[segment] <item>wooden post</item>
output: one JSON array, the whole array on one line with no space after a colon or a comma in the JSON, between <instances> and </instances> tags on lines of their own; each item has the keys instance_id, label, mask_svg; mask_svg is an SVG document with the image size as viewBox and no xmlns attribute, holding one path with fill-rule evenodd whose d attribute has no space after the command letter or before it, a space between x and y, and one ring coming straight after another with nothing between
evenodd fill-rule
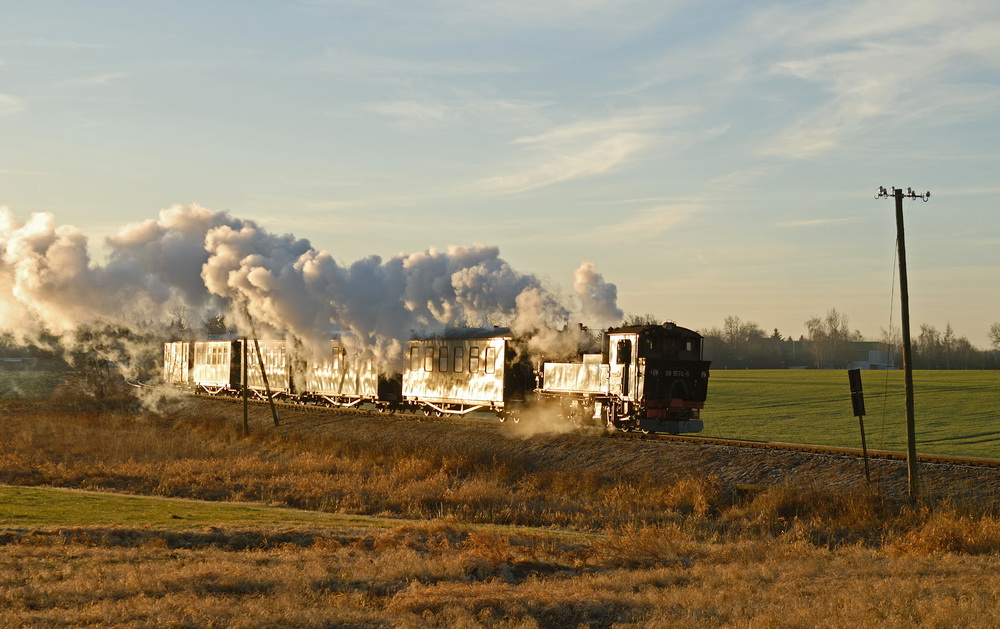
<instances>
[{"instance_id":1,"label":"wooden post","mask_svg":"<svg viewBox=\"0 0 1000 629\"><path fill-rule=\"evenodd\" d=\"M259 344L260 343L255 337L253 341L255 347L259 366L272 416L275 427L279 425L279 415L276 410L266 373L265 366Z\"/></svg>"},{"instance_id":2,"label":"wooden post","mask_svg":"<svg viewBox=\"0 0 1000 629\"><path fill-rule=\"evenodd\" d=\"M917 502L919 488L916 451L913 382L908 290L903 213L904 190L894 189L895 206L897 230L897 245L900 279L903 356L904 387L907 445L908 490L910 502Z\"/></svg>"},{"instance_id":3,"label":"wooden post","mask_svg":"<svg viewBox=\"0 0 1000 629\"><path fill-rule=\"evenodd\" d=\"M242 391L243 413L243 430L245 435L249 434L248 419L248 350L247 339L244 337L241 347L241 373Z\"/></svg>"},{"instance_id":4,"label":"wooden post","mask_svg":"<svg viewBox=\"0 0 1000 629\"><path fill-rule=\"evenodd\" d=\"M912 362L909 317L909 307L903 214L903 198L918 199L927 202L932 194L928 191L920 195L909 188L905 192L901 189L891 188L891 195L895 201L895 207L897 230L897 246L900 274L901 304L905 411L906 417L908 480L910 501L915 503L918 498L919 485L917 468L912 371ZM890 192L881 186L876 193L875 198L889 198Z\"/></svg>"}]
</instances>

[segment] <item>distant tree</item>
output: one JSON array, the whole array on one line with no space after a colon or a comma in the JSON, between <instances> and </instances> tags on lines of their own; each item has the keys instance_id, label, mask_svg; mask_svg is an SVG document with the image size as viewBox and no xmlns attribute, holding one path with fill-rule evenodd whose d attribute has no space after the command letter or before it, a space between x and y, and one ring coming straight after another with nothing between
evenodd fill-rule
<instances>
[{"instance_id":1,"label":"distant tree","mask_svg":"<svg viewBox=\"0 0 1000 629\"><path fill-rule=\"evenodd\" d=\"M994 349L1000 350L1000 322L996 322L991 325L989 332L989 338Z\"/></svg>"},{"instance_id":2,"label":"distant tree","mask_svg":"<svg viewBox=\"0 0 1000 629\"><path fill-rule=\"evenodd\" d=\"M724 341L737 353L745 349L752 340L763 337L763 332L755 322L747 321L743 321L737 316L728 316L724 321L722 333Z\"/></svg>"},{"instance_id":3,"label":"distant tree","mask_svg":"<svg viewBox=\"0 0 1000 629\"><path fill-rule=\"evenodd\" d=\"M840 313L833 307L823 319L814 317L805 322L813 347L815 363L818 368L833 368L846 367L852 358L851 342L863 340L859 331L850 331L848 317Z\"/></svg>"},{"instance_id":4,"label":"distant tree","mask_svg":"<svg viewBox=\"0 0 1000 629\"><path fill-rule=\"evenodd\" d=\"M945 368L950 370L952 367L952 359L956 349L958 339L956 339L954 331L949 321L947 322L945 332L942 338L942 355Z\"/></svg>"},{"instance_id":5,"label":"distant tree","mask_svg":"<svg viewBox=\"0 0 1000 629\"><path fill-rule=\"evenodd\" d=\"M760 349L761 342L764 338L764 333L755 322L743 321L740 317L731 315L725 318L723 328L711 328L701 334L706 337L705 350L706 357L723 367L745 368L750 367L755 367Z\"/></svg>"},{"instance_id":6,"label":"distant tree","mask_svg":"<svg viewBox=\"0 0 1000 629\"><path fill-rule=\"evenodd\" d=\"M179 339L189 336L190 333L189 316L187 309L179 307L170 310L168 314L169 318L167 326L168 335L172 338Z\"/></svg>"},{"instance_id":7,"label":"distant tree","mask_svg":"<svg viewBox=\"0 0 1000 629\"><path fill-rule=\"evenodd\" d=\"M901 332L894 329L887 331L882 327L879 342L883 343L886 347L887 354L886 361L890 366L895 367L899 356L901 356L901 349L902 345Z\"/></svg>"},{"instance_id":8,"label":"distant tree","mask_svg":"<svg viewBox=\"0 0 1000 629\"><path fill-rule=\"evenodd\" d=\"M943 351L943 342L941 333L937 330L935 326L928 324L921 324L919 333L913 343L914 363L915 367L927 369L935 369L940 368Z\"/></svg>"},{"instance_id":9,"label":"distant tree","mask_svg":"<svg viewBox=\"0 0 1000 629\"><path fill-rule=\"evenodd\" d=\"M203 323L203 326L206 334L213 335L219 335L227 333L227 328L225 316L221 314L213 314L206 317Z\"/></svg>"},{"instance_id":10,"label":"distant tree","mask_svg":"<svg viewBox=\"0 0 1000 629\"><path fill-rule=\"evenodd\" d=\"M952 348L952 368L961 369L966 369L973 368L982 363L979 359L980 351L976 349L966 337L958 337L954 342Z\"/></svg>"},{"instance_id":11,"label":"distant tree","mask_svg":"<svg viewBox=\"0 0 1000 629\"><path fill-rule=\"evenodd\" d=\"M653 313L639 314L630 313L625 315L622 322L622 326L641 325L656 325L661 324L665 321Z\"/></svg>"},{"instance_id":12,"label":"distant tree","mask_svg":"<svg viewBox=\"0 0 1000 629\"><path fill-rule=\"evenodd\" d=\"M723 334L721 329L717 327L707 329L699 330L699 332L703 337L703 346L705 359L713 362L713 367L717 369L724 369L734 365L733 354L728 344L723 341Z\"/></svg>"},{"instance_id":13,"label":"distant tree","mask_svg":"<svg viewBox=\"0 0 1000 629\"><path fill-rule=\"evenodd\" d=\"M939 332L935 326L928 324L922 324L918 335L913 342L914 367L924 369L965 369L978 367L982 368L985 364L987 357L984 352L976 349L966 337L960 337L956 336L950 323L946 323L945 333Z\"/></svg>"}]
</instances>

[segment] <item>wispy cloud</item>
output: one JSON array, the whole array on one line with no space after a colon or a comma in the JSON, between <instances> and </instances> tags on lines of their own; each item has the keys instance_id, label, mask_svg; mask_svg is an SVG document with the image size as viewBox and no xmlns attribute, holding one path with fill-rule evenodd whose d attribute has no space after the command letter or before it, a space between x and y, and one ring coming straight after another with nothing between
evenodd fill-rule
<instances>
[{"instance_id":1,"label":"wispy cloud","mask_svg":"<svg viewBox=\"0 0 1000 629\"><path fill-rule=\"evenodd\" d=\"M20 113L26 110L25 102L20 99L10 95L0 93L0 115L7 115Z\"/></svg>"},{"instance_id":2,"label":"wispy cloud","mask_svg":"<svg viewBox=\"0 0 1000 629\"><path fill-rule=\"evenodd\" d=\"M528 162L529 166L515 169L479 181L477 186L487 191L503 193L522 192L576 179L604 174L623 165L658 140L664 125L675 122L693 112L691 107L645 109L605 119L592 119L556 127L543 133L514 139L512 145L525 147L525 154L518 154L518 163Z\"/></svg>"},{"instance_id":3,"label":"wispy cloud","mask_svg":"<svg viewBox=\"0 0 1000 629\"><path fill-rule=\"evenodd\" d=\"M395 120L398 127L407 131L417 131L451 125L460 125L479 120L519 122L528 121L538 122L537 111L551 104L551 102L508 99L483 98L471 95L469 96L458 96L452 99L442 99L430 97L378 102L369 104L366 110Z\"/></svg>"},{"instance_id":4,"label":"wispy cloud","mask_svg":"<svg viewBox=\"0 0 1000 629\"><path fill-rule=\"evenodd\" d=\"M502 62L482 62L459 59L422 59L366 54L351 50L330 48L322 57L303 62L302 67L308 71L368 77L399 76L452 76L515 73L521 71L518 67Z\"/></svg>"},{"instance_id":5,"label":"wispy cloud","mask_svg":"<svg viewBox=\"0 0 1000 629\"><path fill-rule=\"evenodd\" d=\"M57 87L77 87L100 86L112 85L125 78L129 75L123 72L111 72L104 74L72 78L59 81L54 85Z\"/></svg>"},{"instance_id":6,"label":"wispy cloud","mask_svg":"<svg viewBox=\"0 0 1000 629\"><path fill-rule=\"evenodd\" d=\"M0 40L0 46L5 47L25 47L48 48L72 50L81 49L95 49L106 48L107 44L99 44L69 40L53 40L41 38L33 38L29 39L20 39Z\"/></svg>"},{"instance_id":7,"label":"wispy cloud","mask_svg":"<svg viewBox=\"0 0 1000 629\"><path fill-rule=\"evenodd\" d=\"M660 205L648 208L624 220L605 227L602 231L612 239L633 241L638 240L647 240L658 236L689 220L693 215L708 210L709 206L697 203L681 203Z\"/></svg>"},{"instance_id":8,"label":"wispy cloud","mask_svg":"<svg viewBox=\"0 0 1000 629\"><path fill-rule=\"evenodd\" d=\"M829 7L785 21L786 28L795 28L788 45L775 51L778 58L769 68L773 75L791 77L820 88L825 95L812 105L804 99L801 113L761 149L766 154L796 158L813 156L842 146L849 138L861 136L884 124L924 122L936 124L990 114L1000 106L1000 90L983 84L977 73L984 70L995 72L1000 66L1000 12L981 3L905 3L897 13L879 3L865 2L851 8ZM757 19L763 31L767 24L773 31L774 21ZM874 15L900 16L890 20L871 20Z\"/></svg>"},{"instance_id":9,"label":"wispy cloud","mask_svg":"<svg viewBox=\"0 0 1000 629\"><path fill-rule=\"evenodd\" d=\"M862 220L858 218L837 218L835 219L811 219L780 222L776 223L777 227L792 228L821 227L837 224L853 223Z\"/></svg>"},{"instance_id":10,"label":"wispy cloud","mask_svg":"<svg viewBox=\"0 0 1000 629\"><path fill-rule=\"evenodd\" d=\"M474 28L486 27L492 30L516 30L521 32L538 29L581 30L600 30L605 36L617 33L626 34L645 29L657 18L685 4L685 0L565 0L506 0L499 2L488 0L435 0L424 3L402 3L414 18L433 19L444 23Z\"/></svg>"}]
</instances>

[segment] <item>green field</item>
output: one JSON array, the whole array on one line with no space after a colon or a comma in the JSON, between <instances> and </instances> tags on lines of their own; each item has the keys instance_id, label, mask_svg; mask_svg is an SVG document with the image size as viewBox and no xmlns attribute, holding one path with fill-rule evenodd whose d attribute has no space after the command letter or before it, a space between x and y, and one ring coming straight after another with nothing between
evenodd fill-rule
<instances>
[{"instance_id":1,"label":"green field","mask_svg":"<svg viewBox=\"0 0 1000 629\"><path fill-rule=\"evenodd\" d=\"M860 447L859 421L853 417L847 373L843 370L716 370L711 373L708 397L702 416L705 423L704 436L712 436L839 446ZM918 452L1000 458L1000 371L914 371L914 410ZM901 371L863 371L862 376L866 410L865 425L868 447L876 449L906 450L903 375Z\"/></svg>"},{"instance_id":2,"label":"green field","mask_svg":"<svg viewBox=\"0 0 1000 629\"><path fill-rule=\"evenodd\" d=\"M59 526L135 526L162 529L187 529L211 526L244 527L272 526L353 529L385 528L405 522L399 519L327 513L246 503L218 502L151 496L138 496L113 493L55 488L0 485L0 528L32 529Z\"/></svg>"}]
</instances>

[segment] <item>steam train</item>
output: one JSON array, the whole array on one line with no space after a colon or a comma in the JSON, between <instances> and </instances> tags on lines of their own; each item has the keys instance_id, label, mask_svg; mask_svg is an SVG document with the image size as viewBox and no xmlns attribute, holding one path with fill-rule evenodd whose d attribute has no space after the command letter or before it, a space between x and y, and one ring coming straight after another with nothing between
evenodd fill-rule
<instances>
[{"instance_id":1,"label":"steam train","mask_svg":"<svg viewBox=\"0 0 1000 629\"><path fill-rule=\"evenodd\" d=\"M162 379L169 384L187 387L205 395L241 395L244 390L257 397L271 396L296 403L424 413L430 415L462 415L485 411L515 422L535 414L556 415L576 426L601 425L627 431L690 433L703 430L700 413L706 399L710 362L703 359L701 334L668 322L661 325L636 325L607 329L600 337L600 353L580 353L573 362L547 362L531 364L521 343L507 328L454 328L437 334L415 335L406 346L402 373L381 372L370 359L350 354L341 339L331 339L329 349L320 359L287 341L232 338L165 342Z\"/></svg>"}]
</instances>

